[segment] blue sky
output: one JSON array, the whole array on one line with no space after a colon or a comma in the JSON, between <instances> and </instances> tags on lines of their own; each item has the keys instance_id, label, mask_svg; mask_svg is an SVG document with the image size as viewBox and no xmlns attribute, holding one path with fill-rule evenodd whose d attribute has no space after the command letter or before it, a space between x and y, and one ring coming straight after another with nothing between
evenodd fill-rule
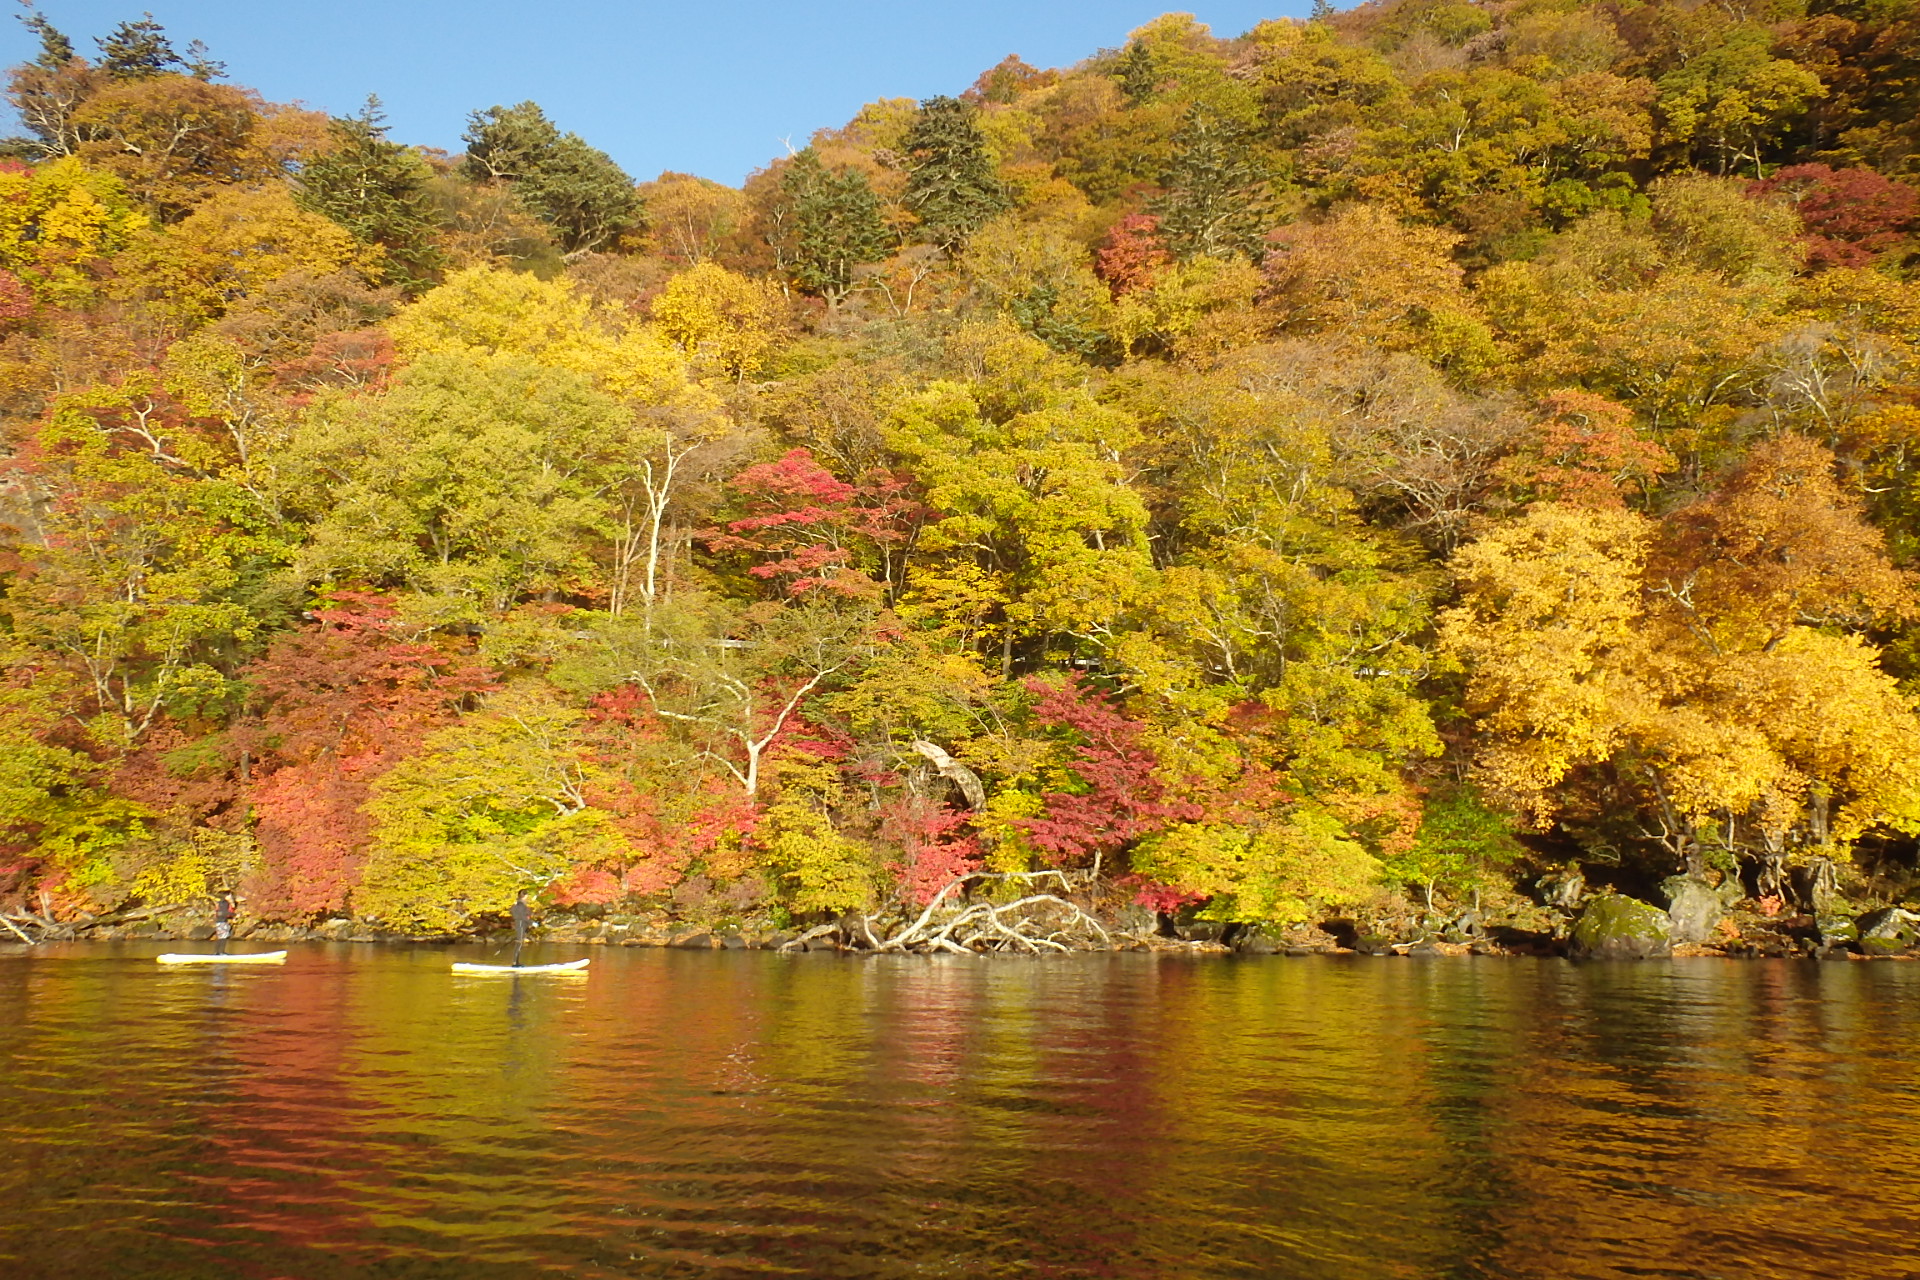
<instances>
[{"instance_id":1,"label":"blue sky","mask_svg":"<svg viewBox=\"0 0 1920 1280\"><path fill-rule=\"evenodd\" d=\"M844 123L866 100L957 92L1009 52L1040 66L1069 65L1099 49L1123 44L1127 33L1164 10L1149 0L975 0L971 3L868 0L786 5L742 0L619 3L615 0L469 0L461 4L390 0L333 0L325 4L263 0L43 0L41 9L89 55L93 38L149 6L180 47L198 37L229 67L230 77L279 101L297 100L335 114L353 112L369 91L381 95L398 140L455 149L468 110L533 98L560 124L606 150L638 179L672 168L733 183L818 128ZM1211 0L1192 7L1218 34L1238 34L1265 18L1303 15L1311 0ZM36 51L30 35L7 20L0 32L0 56L10 66Z\"/></svg>"}]
</instances>

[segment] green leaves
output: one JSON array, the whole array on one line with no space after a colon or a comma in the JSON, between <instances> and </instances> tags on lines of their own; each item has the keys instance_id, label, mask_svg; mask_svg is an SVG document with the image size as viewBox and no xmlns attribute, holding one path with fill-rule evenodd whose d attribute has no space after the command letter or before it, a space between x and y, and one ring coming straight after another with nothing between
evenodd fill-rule
<instances>
[{"instance_id":1,"label":"green leaves","mask_svg":"<svg viewBox=\"0 0 1920 1280\"><path fill-rule=\"evenodd\" d=\"M882 218L880 204L864 174L851 168L835 173L828 170L813 147L801 150L781 176L780 187L785 203L780 241L793 279L800 288L823 298L836 308L852 286L856 266L885 259L895 240Z\"/></svg>"},{"instance_id":2,"label":"green leaves","mask_svg":"<svg viewBox=\"0 0 1920 1280\"><path fill-rule=\"evenodd\" d=\"M633 420L581 375L508 358L477 368L450 356L426 356L411 367L384 398L330 400L317 408L292 442L297 486L290 499L314 519L299 569L312 581L395 584L443 598L449 619L502 613L529 593L584 587L595 573L590 544L608 516L603 494Z\"/></svg>"},{"instance_id":3,"label":"green leaves","mask_svg":"<svg viewBox=\"0 0 1920 1280\"><path fill-rule=\"evenodd\" d=\"M1166 192L1149 205L1165 241L1182 257L1259 256L1261 235L1273 221L1270 186L1272 175L1251 128L1195 107L1173 139L1174 159L1160 181Z\"/></svg>"},{"instance_id":4,"label":"green leaves","mask_svg":"<svg viewBox=\"0 0 1920 1280\"><path fill-rule=\"evenodd\" d=\"M1138 494L1127 485L1118 453L1135 439L1136 425L1123 413L1095 401L1081 389L1028 386L1031 397L1018 411L995 413L995 390L1015 391L1013 384L972 387L939 381L899 407L887 433L889 444L912 465L926 487L926 501L943 516L920 536L925 552L970 562L1002 583L1008 597L1002 606L1010 639L1050 639L1068 651L1083 645L1091 652L1108 644L1123 611L1146 587L1152 570L1145 543L1147 511ZM998 339L1009 355L1032 338Z\"/></svg>"},{"instance_id":5,"label":"green leaves","mask_svg":"<svg viewBox=\"0 0 1920 1280\"><path fill-rule=\"evenodd\" d=\"M483 709L428 738L419 754L398 764L376 782L367 809L374 821L372 847L356 907L394 926L429 931L451 931L479 912L505 910L518 889L548 885L577 864L617 855L622 846L605 811L589 807L588 792L602 778L581 741L582 714L535 687L498 693Z\"/></svg>"},{"instance_id":6,"label":"green leaves","mask_svg":"<svg viewBox=\"0 0 1920 1280\"><path fill-rule=\"evenodd\" d=\"M377 98L371 97L358 117L332 120L333 146L311 159L301 168L297 198L303 207L327 217L351 231L360 243L381 246L383 276L410 294L428 288L445 264L445 256L432 239L440 227L427 188L433 171L413 149L389 140Z\"/></svg>"},{"instance_id":7,"label":"green leaves","mask_svg":"<svg viewBox=\"0 0 1920 1280\"><path fill-rule=\"evenodd\" d=\"M1199 915L1206 919L1291 926L1310 922L1316 911L1330 905L1352 905L1376 889L1381 866L1333 817L1308 811L1296 812L1253 828L1217 822L1183 824L1145 841L1132 857L1135 873L1209 899Z\"/></svg>"},{"instance_id":8,"label":"green leaves","mask_svg":"<svg viewBox=\"0 0 1920 1280\"><path fill-rule=\"evenodd\" d=\"M1727 174L1749 162L1758 178L1764 147L1787 129L1809 103L1827 94L1819 76L1804 66L1771 56L1772 33L1755 24L1736 29L1658 80L1663 139L1713 163L1718 173Z\"/></svg>"},{"instance_id":9,"label":"green leaves","mask_svg":"<svg viewBox=\"0 0 1920 1280\"><path fill-rule=\"evenodd\" d=\"M922 102L902 145L911 159L903 204L919 218L925 239L950 250L962 244L972 232L1008 207L1008 195L1000 182L970 104L942 95Z\"/></svg>"},{"instance_id":10,"label":"green leaves","mask_svg":"<svg viewBox=\"0 0 1920 1280\"><path fill-rule=\"evenodd\" d=\"M553 227L564 250L573 254L608 247L622 234L639 226L643 210L632 180L608 156L572 133L561 133L537 104L530 101L511 107L494 107L472 113L464 139L468 143L464 168L471 179L506 181L529 210Z\"/></svg>"}]
</instances>

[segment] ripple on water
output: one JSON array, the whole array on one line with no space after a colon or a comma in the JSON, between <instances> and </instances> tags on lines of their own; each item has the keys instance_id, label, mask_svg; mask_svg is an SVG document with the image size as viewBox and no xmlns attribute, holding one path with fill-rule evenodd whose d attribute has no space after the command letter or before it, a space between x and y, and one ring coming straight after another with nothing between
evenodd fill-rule
<instances>
[{"instance_id":1,"label":"ripple on water","mask_svg":"<svg viewBox=\"0 0 1920 1280\"><path fill-rule=\"evenodd\" d=\"M1033 961L850 961L824 956L600 950L585 981L454 981L442 951L311 946L261 971L163 971L145 948L52 948L0 958L0 1105L11 1124L0 1158L0 1274L38 1275L1102 1277L1802 1277L1920 1271L1920 1178L1907 1155L1920 1131L1919 966L1698 962L1612 966L1523 961L1194 960L1125 955Z\"/></svg>"}]
</instances>

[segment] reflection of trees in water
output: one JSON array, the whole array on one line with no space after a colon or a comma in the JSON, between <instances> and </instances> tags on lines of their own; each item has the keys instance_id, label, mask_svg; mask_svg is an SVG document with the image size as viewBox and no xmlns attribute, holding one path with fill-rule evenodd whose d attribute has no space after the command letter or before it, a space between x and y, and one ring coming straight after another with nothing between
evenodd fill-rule
<instances>
[{"instance_id":1,"label":"reflection of trees in water","mask_svg":"<svg viewBox=\"0 0 1920 1280\"><path fill-rule=\"evenodd\" d=\"M1872 1230L1920 1202L1920 1184L1897 1155L1913 1114L1912 966L1717 961L1571 966L1557 961L1225 960L1113 955L1047 961L601 950L586 981L454 981L440 951L314 949L272 972L191 982L122 964L36 968L32 992L0 979L11 1035L0 1047L0 1100L19 1121L7 1151L84 1153L38 1164L19 1204L55 1262L140 1257L192 1274L213 1246L264 1270L320 1277L443 1265L481 1276L529 1267L662 1274L782 1266L801 1274L1267 1275L1550 1278L1656 1272L1796 1276L1802 1258L1864 1274L1858 1250L1907 1268L1898 1234ZM62 1082L57 1106L34 1102L47 1079ZM123 1226L88 1223L106 1203Z\"/></svg>"}]
</instances>

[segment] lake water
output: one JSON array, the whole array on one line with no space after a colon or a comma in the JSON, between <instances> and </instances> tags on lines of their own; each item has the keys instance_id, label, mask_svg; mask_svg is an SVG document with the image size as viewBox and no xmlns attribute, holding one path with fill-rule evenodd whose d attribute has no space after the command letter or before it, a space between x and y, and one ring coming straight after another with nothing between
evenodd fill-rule
<instances>
[{"instance_id":1,"label":"lake water","mask_svg":"<svg viewBox=\"0 0 1920 1280\"><path fill-rule=\"evenodd\" d=\"M447 950L309 945L278 968L171 968L131 943L0 954L0 1272L15 1277L1042 1277L1897 1277L1920 1268L1920 964L1710 960L1577 966L1559 960L1151 957L865 959L595 948L587 977L455 978Z\"/></svg>"}]
</instances>

